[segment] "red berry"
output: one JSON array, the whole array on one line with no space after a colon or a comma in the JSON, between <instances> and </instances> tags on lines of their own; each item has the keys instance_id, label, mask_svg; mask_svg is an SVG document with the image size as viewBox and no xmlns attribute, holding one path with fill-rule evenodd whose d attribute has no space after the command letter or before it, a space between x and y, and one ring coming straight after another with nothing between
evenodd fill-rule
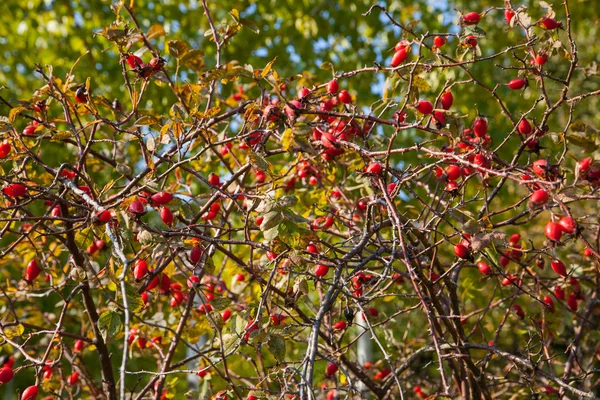
<instances>
[{"instance_id":1,"label":"red berry","mask_svg":"<svg viewBox=\"0 0 600 400\"><path fill-rule=\"evenodd\" d=\"M333 376L338 370L338 366L337 365L333 363L329 363L326 368L326 375L329 377Z\"/></svg>"},{"instance_id":2,"label":"red berry","mask_svg":"<svg viewBox=\"0 0 600 400\"><path fill-rule=\"evenodd\" d=\"M167 61L160 57L154 57L150 62L149 64L155 72L159 70L164 66L166 62Z\"/></svg>"},{"instance_id":3,"label":"red berry","mask_svg":"<svg viewBox=\"0 0 600 400\"><path fill-rule=\"evenodd\" d=\"M37 398L38 392L38 386L29 386L23 391L21 396L21 400L34 400Z\"/></svg>"},{"instance_id":4,"label":"red berry","mask_svg":"<svg viewBox=\"0 0 600 400\"><path fill-rule=\"evenodd\" d=\"M577 296L573 293L571 293L568 298L567 300L567 304L570 309L574 312L576 312L578 308L577 300Z\"/></svg>"},{"instance_id":5,"label":"red berry","mask_svg":"<svg viewBox=\"0 0 600 400\"><path fill-rule=\"evenodd\" d=\"M167 192L162 192L152 195L150 198L153 203L157 205L164 205L168 204L172 199L173 201L173 195Z\"/></svg>"},{"instance_id":6,"label":"red berry","mask_svg":"<svg viewBox=\"0 0 600 400\"><path fill-rule=\"evenodd\" d=\"M402 40L397 43L394 48L395 51L399 51L400 49L405 48L408 52L409 50L411 45L410 42L406 41L407 40Z\"/></svg>"},{"instance_id":7,"label":"red berry","mask_svg":"<svg viewBox=\"0 0 600 400\"><path fill-rule=\"evenodd\" d=\"M467 25L474 25L479 23L481 17L479 13L475 12L470 12L470 13L463 15L463 22Z\"/></svg>"},{"instance_id":8,"label":"red berry","mask_svg":"<svg viewBox=\"0 0 600 400\"><path fill-rule=\"evenodd\" d=\"M38 265L36 259L32 259L28 264L26 268L25 276L25 280L30 283L32 283L39 275L41 271L41 270Z\"/></svg>"},{"instance_id":9,"label":"red berry","mask_svg":"<svg viewBox=\"0 0 600 400\"><path fill-rule=\"evenodd\" d=\"M321 264L317 264L315 267L314 272L315 275L319 277L323 277L326 276L329 271L329 267Z\"/></svg>"},{"instance_id":10,"label":"red berry","mask_svg":"<svg viewBox=\"0 0 600 400\"><path fill-rule=\"evenodd\" d=\"M333 329L336 330L345 330L347 327L347 322L343 321L338 321L333 325Z\"/></svg>"},{"instance_id":11,"label":"red berry","mask_svg":"<svg viewBox=\"0 0 600 400\"><path fill-rule=\"evenodd\" d=\"M105 223L109 222L112 218L112 215L110 211L108 210L103 210L105 211L101 211L95 215L96 220L100 223Z\"/></svg>"},{"instance_id":12,"label":"red berry","mask_svg":"<svg viewBox=\"0 0 600 400\"><path fill-rule=\"evenodd\" d=\"M306 251L313 254L319 254L319 251L315 244L311 242L308 246L307 245Z\"/></svg>"},{"instance_id":13,"label":"red berry","mask_svg":"<svg viewBox=\"0 0 600 400\"><path fill-rule=\"evenodd\" d=\"M84 345L84 344L83 340L77 340L74 344L74 351L79 352L83 349Z\"/></svg>"},{"instance_id":14,"label":"red berry","mask_svg":"<svg viewBox=\"0 0 600 400\"><path fill-rule=\"evenodd\" d=\"M456 165L450 165L445 168L445 170L446 174L449 181L454 181L460 178L462 172L460 167Z\"/></svg>"},{"instance_id":15,"label":"red berry","mask_svg":"<svg viewBox=\"0 0 600 400\"><path fill-rule=\"evenodd\" d=\"M87 91L85 86L80 86L77 90L75 94L75 98L76 102L81 103L86 103L88 99L88 96Z\"/></svg>"},{"instance_id":16,"label":"red berry","mask_svg":"<svg viewBox=\"0 0 600 400\"><path fill-rule=\"evenodd\" d=\"M543 189L539 189L532 193L531 198L530 196L529 202L536 205L542 205L546 203L549 199L549 195L547 191Z\"/></svg>"},{"instance_id":17,"label":"red berry","mask_svg":"<svg viewBox=\"0 0 600 400\"><path fill-rule=\"evenodd\" d=\"M453 103L453 97L452 93L448 91L443 94L440 99L441 100L442 108L446 110L450 109Z\"/></svg>"},{"instance_id":18,"label":"red berry","mask_svg":"<svg viewBox=\"0 0 600 400\"><path fill-rule=\"evenodd\" d=\"M546 175L549 170L548 162L544 159L540 159L533 162L532 165L533 172L540 177L542 177L546 176Z\"/></svg>"},{"instance_id":19,"label":"red berry","mask_svg":"<svg viewBox=\"0 0 600 400\"><path fill-rule=\"evenodd\" d=\"M200 247L196 246L192 248L190 252L190 261L194 264L198 263L199 262L202 255L202 251Z\"/></svg>"},{"instance_id":20,"label":"red berry","mask_svg":"<svg viewBox=\"0 0 600 400\"><path fill-rule=\"evenodd\" d=\"M301 99L308 97L310 94L311 93L309 89L305 87L303 87L298 93L298 98ZM241 100L241 95L240 98Z\"/></svg>"},{"instance_id":21,"label":"red berry","mask_svg":"<svg viewBox=\"0 0 600 400\"><path fill-rule=\"evenodd\" d=\"M4 141L5 142L0 143L0 158L5 158L10 154L11 150L11 146L8 142Z\"/></svg>"},{"instance_id":22,"label":"red berry","mask_svg":"<svg viewBox=\"0 0 600 400\"><path fill-rule=\"evenodd\" d=\"M131 214L138 215L136 216L142 215L146 212L145 207L139 199L134 199L130 204L128 209Z\"/></svg>"},{"instance_id":23,"label":"red berry","mask_svg":"<svg viewBox=\"0 0 600 400\"><path fill-rule=\"evenodd\" d=\"M161 276L159 286L159 292L163 294L166 294L170 292L171 288L171 280L169 276L165 273L162 273Z\"/></svg>"},{"instance_id":24,"label":"red berry","mask_svg":"<svg viewBox=\"0 0 600 400\"><path fill-rule=\"evenodd\" d=\"M477 262L477 267L482 274L487 275L491 275L493 272L489 265L485 262L479 262L478 264Z\"/></svg>"},{"instance_id":25,"label":"red berry","mask_svg":"<svg viewBox=\"0 0 600 400\"><path fill-rule=\"evenodd\" d=\"M390 66L394 68L398 66L406 59L407 55L406 48L401 48L401 49L395 52L393 56L391 61Z\"/></svg>"},{"instance_id":26,"label":"red berry","mask_svg":"<svg viewBox=\"0 0 600 400\"><path fill-rule=\"evenodd\" d=\"M568 234L572 234L576 232L577 228L577 224L575 220L572 218L567 216L563 216L558 222L562 228L563 232Z\"/></svg>"},{"instance_id":27,"label":"red berry","mask_svg":"<svg viewBox=\"0 0 600 400\"><path fill-rule=\"evenodd\" d=\"M515 78L508 83L509 88L513 90L517 90L521 89L526 86L527 82L526 79L520 78Z\"/></svg>"},{"instance_id":28,"label":"red berry","mask_svg":"<svg viewBox=\"0 0 600 400\"><path fill-rule=\"evenodd\" d=\"M560 25L560 23L554 19L550 18L544 18L541 22L541 27L547 30L553 30L559 27Z\"/></svg>"},{"instance_id":29,"label":"red berry","mask_svg":"<svg viewBox=\"0 0 600 400\"><path fill-rule=\"evenodd\" d=\"M24 185L16 183L11 183L13 184L8 184L3 190L4 194L5 194L10 197L16 198L20 197L24 197L27 193L27 189Z\"/></svg>"},{"instance_id":30,"label":"red berry","mask_svg":"<svg viewBox=\"0 0 600 400\"><path fill-rule=\"evenodd\" d=\"M446 42L446 41L445 37L440 36L436 36L433 41L434 45L434 46L438 47L438 48L443 46Z\"/></svg>"},{"instance_id":31,"label":"red berry","mask_svg":"<svg viewBox=\"0 0 600 400\"><path fill-rule=\"evenodd\" d=\"M512 19L515 15L515 12L509 9L508 9L504 11L505 19L507 23L510 23Z\"/></svg>"},{"instance_id":32,"label":"red berry","mask_svg":"<svg viewBox=\"0 0 600 400\"><path fill-rule=\"evenodd\" d=\"M563 229L561 225L555 222L548 222L546 226L545 227L545 234L548 239L556 242L560 241L563 231Z\"/></svg>"},{"instance_id":33,"label":"red berry","mask_svg":"<svg viewBox=\"0 0 600 400\"><path fill-rule=\"evenodd\" d=\"M546 295L543 299L543 301L547 307L549 311L549 312L553 313L555 309L553 300L550 296Z\"/></svg>"},{"instance_id":34,"label":"red berry","mask_svg":"<svg viewBox=\"0 0 600 400\"><path fill-rule=\"evenodd\" d=\"M537 54L535 58L535 63L540 66L544 65L548 60L548 54L546 53L541 52Z\"/></svg>"},{"instance_id":35,"label":"red berry","mask_svg":"<svg viewBox=\"0 0 600 400\"><path fill-rule=\"evenodd\" d=\"M518 130L521 134L525 135L529 135L531 133L532 129L532 127L528 120L525 118L523 118L518 125Z\"/></svg>"},{"instance_id":36,"label":"red berry","mask_svg":"<svg viewBox=\"0 0 600 400\"><path fill-rule=\"evenodd\" d=\"M11 381L14 377L14 373L11 367L5 366L3 366L0 370L0 382L1 384L5 384Z\"/></svg>"},{"instance_id":37,"label":"red berry","mask_svg":"<svg viewBox=\"0 0 600 400\"><path fill-rule=\"evenodd\" d=\"M475 36L471 35L470 35L466 37L463 42L464 46L472 48L474 48L477 46L478 42L477 38Z\"/></svg>"},{"instance_id":38,"label":"red berry","mask_svg":"<svg viewBox=\"0 0 600 400\"><path fill-rule=\"evenodd\" d=\"M433 109L434 109L432 103L426 100L419 100L418 104L417 105L417 111L422 114L424 115L428 115L432 113Z\"/></svg>"},{"instance_id":39,"label":"red berry","mask_svg":"<svg viewBox=\"0 0 600 400\"><path fill-rule=\"evenodd\" d=\"M135 55L131 54L127 56L126 61L130 68L133 69L141 67L143 64L143 62L141 58Z\"/></svg>"},{"instance_id":40,"label":"red berry","mask_svg":"<svg viewBox=\"0 0 600 400\"><path fill-rule=\"evenodd\" d=\"M79 374L78 372L74 372L69 376L67 381L69 385L74 386L78 383L79 379Z\"/></svg>"},{"instance_id":41,"label":"red berry","mask_svg":"<svg viewBox=\"0 0 600 400\"><path fill-rule=\"evenodd\" d=\"M470 251L467 246L466 246L462 244L457 244L455 245L454 246L454 252L457 257L463 259L469 259L470 257Z\"/></svg>"},{"instance_id":42,"label":"red berry","mask_svg":"<svg viewBox=\"0 0 600 400\"><path fill-rule=\"evenodd\" d=\"M525 319L524 318L525 315L523 310L520 305L515 304L514 306L513 304L513 310L514 310L516 315L521 319Z\"/></svg>"},{"instance_id":43,"label":"red berry","mask_svg":"<svg viewBox=\"0 0 600 400\"><path fill-rule=\"evenodd\" d=\"M551 266L553 270L553 271L562 276L566 276L567 274L566 268L563 262L559 260L554 260L551 262Z\"/></svg>"},{"instance_id":44,"label":"red berry","mask_svg":"<svg viewBox=\"0 0 600 400\"><path fill-rule=\"evenodd\" d=\"M243 274L239 273L235 275L234 278L236 282L243 282L245 280L245 276Z\"/></svg>"},{"instance_id":45,"label":"red berry","mask_svg":"<svg viewBox=\"0 0 600 400\"><path fill-rule=\"evenodd\" d=\"M371 162L373 163L370 163L365 172L376 175L380 174L382 170L382 166L380 163L376 162Z\"/></svg>"},{"instance_id":46,"label":"red berry","mask_svg":"<svg viewBox=\"0 0 600 400\"><path fill-rule=\"evenodd\" d=\"M518 281L516 276L508 274L501 282L502 286L508 286L513 284L518 284Z\"/></svg>"},{"instance_id":47,"label":"red berry","mask_svg":"<svg viewBox=\"0 0 600 400\"><path fill-rule=\"evenodd\" d=\"M339 101L345 104L348 104L352 102L352 100L351 96L347 90L341 90L343 91L339 92L338 97Z\"/></svg>"},{"instance_id":48,"label":"red berry","mask_svg":"<svg viewBox=\"0 0 600 400\"><path fill-rule=\"evenodd\" d=\"M333 79L327 85L327 92L330 94L334 94L338 93L339 89L339 84L337 80Z\"/></svg>"},{"instance_id":49,"label":"red berry","mask_svg":"<svg viewBox=\"0 0 600 400\"><path fill-rule=\"evenodd\" d=\"M476 136L481 138L486 136L488 129L488 124L486 119L481 117L478 117L475 121L473 127L473 132L474 132Z\"/></svg>"},{"instance_id":50,"label":"red berry","mask_svg":"<svg viewBox=\"0 0 600 400\"><path fill-rule=\"evenodd\" d=\"M223 311L221 315L223 323L224 322L226 322L231 316L231 311L228 309L227 309Z\"/></svg>"},{"instance_id":51,"label":"red berry","mask_svg":"<svg viewBox=\"0 0 600 400\"><path fill-rule=\"evenodd\" d=\"M592 159L591 157L587 157L578 162L578 167L580 172L584 172L588 170L592 163Z\"/></svg>"},{"instance_id":52,"label":"red berry","mask_svg":"<svg viewBox=\"0 0 600 400\"><path fill-rule=\"evenodd\" d=\"M135 262L133 270L134 277L136 280L140 280L144 278L148 271L148 266L145 260L139 259Z\"/></svg>"},{"instance_id":53,"label":"red berry","mask_svg":"<svg viewBox=\"0 0 600 400\"><path fill-rule=\"evenodd\" d=\"M554 293L557 298L561 300L564 300L565 298L565 293L563 289L559 286L557 285L554 290Z\"/></svg>"},{"instance_id":54,"label":"red berry","mask_svg":"<svg viewBox=\"0 0 600 400\"><path fill-rule=\"evenodd\" d=\"M26 136L30 136L34 135L37 126L33 123L26 126L23 131L22 134Z\"/></svg>"},{"instance_id":55,"label":"red berry","mask_svg":"<svg viewBox=\"0 0 600 400\"><path fill-rule=\"evenodd\" d=\"M174 217L170 209L166 207L162 207L160 213L161 218L164 223L168 226L171 226L173 222L174 218Z\"/></svg>"}]
</instances>

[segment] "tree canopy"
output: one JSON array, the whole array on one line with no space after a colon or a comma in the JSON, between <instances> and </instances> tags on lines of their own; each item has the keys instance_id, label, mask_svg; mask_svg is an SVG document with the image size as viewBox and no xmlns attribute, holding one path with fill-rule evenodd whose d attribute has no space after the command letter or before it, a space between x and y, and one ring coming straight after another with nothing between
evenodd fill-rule
<instances>
[{"instance_id":1,"label":"tree canopy","mask_svg":"<svg viewBox=\"0 0 600 400\"><path fill-rule=\"evenodd\" d=\"M261 1L34 1L8 1L0 19L0 180L2 204L0 211L0 394L10 398L98 398L118 399L209 398L213 399L472 398L554 396L597 398L600 231L598 216L600 161L598 122L598 2L471 2Z\"/></svg>"}]
</instances>

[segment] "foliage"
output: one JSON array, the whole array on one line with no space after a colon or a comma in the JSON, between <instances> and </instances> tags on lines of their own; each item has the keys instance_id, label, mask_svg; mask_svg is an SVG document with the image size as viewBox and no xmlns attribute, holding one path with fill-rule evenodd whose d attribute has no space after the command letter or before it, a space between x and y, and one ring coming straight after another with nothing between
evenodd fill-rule
<instances>
[{"instance_id":1,"label":"foliage","mask_svg":"<svg viewBox=\"0 0 600 400\"><path fill-rule=\"evenodd\" d=\"M553 395L597 397L598 296L600 160L598 127L597 25L590 23L598 8L568 2L554 7L548 3L484 5L478 2L433 6L425 2L381 6L363 1L315 2L307 1L125 2L91 2L31 2L11 5L0 26L5 65L0 71L0 158L3 207L0 211L1 342L2 362L17 373L0 393L21 393L27 386L38 385L42 394L60 398L302 398L397 398L401 397L479 398ZM406 52L406 59L390 67L395 52ZM466 10L475 10L479 23L469 24ZM546 17L562 23L557 29L544 27ZM524 79L525 87L511 88L513 79ZM366 337L374 351L363 349ZM332 77L340 88L330 91Z\"/></svg>"}]
</instances>

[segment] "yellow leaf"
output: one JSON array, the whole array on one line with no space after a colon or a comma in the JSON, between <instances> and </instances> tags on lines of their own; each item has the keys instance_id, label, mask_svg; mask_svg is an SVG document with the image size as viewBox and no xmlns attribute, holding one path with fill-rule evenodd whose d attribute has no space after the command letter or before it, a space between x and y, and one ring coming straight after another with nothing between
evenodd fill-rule
<instances>
[{"instance_id":1,"label":"yellow leaf","mask_svg":"<svg viewBox=\"0 0 600 400\"><path fill-rule=\"evenodd\" d=\"M284 131L284 132L282 136L282 144L283 148L285 151L289 151L292 146L293 140L293 134L292 129L288 128Z\"/></svg>"},{"instance_id":2,"label":"yellow leaf","mask_svg":"<svg viewBox=\"0 0 600 400\"><path fill-rule=\"evenodd\" d=\"M263 79L271 70L272 66L277 59L277 55L272 61L270 61L262 71L261 74L261 79Z\"/></svg>"},{"instance_id":3,"label":"yellow leaf","mask_svg":"<svg viewBox=\"0 0 600 400\"><path fill-rule=\"evenodd\" d=\"M24 332L24 327L22 324L18 324L20 325L12 326L3 329L4 333L8 339L13 339L14 337L21 336Z\"/></svg>"},{"instance_id":4,"label":"yellow leaf","mask_svg":"<svg viewBox=\"0 0 600 400\"><path fill-rule=\"evenodd\" d=\"M15 107L10 110L9 117L9 122L13 122L18 114L22 111L26 109L25 107Z\"/></svg>"},{"instance_id":5,"label":"yellow leaf","mask_svg":"<svg viewBox=\"0 0 600 400\"><path fill-rule=\"evenodd\" d=\"M160 37L165 35L165 31L162 25L157 24L152 26L149 30L147 34L147 40L151 40L157 37Z\"/></svg>"},{"instance_id":6,"label":"yellow leaf","mask_svg":"<svg viewBox=\"0 0 600 400\"><path fill-rule=\"evenodd\" d=\"M424 79L418 76L414 76L416 77L413 77L413 85L421 91L426 91L430 90L431 87L428 82Z\"/></svg>"}]
</instances>

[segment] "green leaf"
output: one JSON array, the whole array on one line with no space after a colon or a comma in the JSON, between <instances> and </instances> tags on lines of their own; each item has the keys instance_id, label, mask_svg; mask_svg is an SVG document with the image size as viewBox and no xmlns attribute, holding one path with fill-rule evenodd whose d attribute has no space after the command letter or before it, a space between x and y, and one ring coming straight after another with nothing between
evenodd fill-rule
<instances>
[{"instance_id":1,"label":"green leaf","mask_svg":"<svg viewBox=\"0 0 600 400\"><path fill-rule=\"evenodd\" d=\"M126 285L126 292L127 302L129 310L133 313L137 313L141 311L144 307L144 303L141 296L136 289L129 285Z\"/></svg>"},{"instance_id":2,"label":"green leaf","mask_svg":"<svg viewBox=\"0 0 600 400\"><path fill-rule=\"evenodd\" d=\"M261 79L264 79L271 70L273 65L277 59L277 55L273 60L268 63L262 71L261 74Z\"/></svg>"},{"instance_id":3,"label":"green leaf","mask_svg":"<svg viewBox=\"0 0 600 400\"><path fill-rule=\"evenodd\" d=\"M87 249L92 243L94 239L94 237L93 232L91 227L87 227L76 233L75 238L75 242L80 249Z\"/></svg>"},{"instance_id":4,"label":"green leaf","mask_svg":"<svg viewBox=\"0 0 600 400\"><path fill-rule=\"evenodd\" d=\"M274 227L275 227L280 223L282 218L281 213L279 210L273 210L275 211L270 211L265 214L262 222L260 226L261 231L267 231Z\"/></svg>"},{"instance_id":5,"label":"green leaf","mask_svg":"<svg viewBox=\"0 0 600 400\"><path fill-rule=\"evenodd\" d=\"M120 330L122 325L120 317L118 313L112 310L110 311L106 311L100 315L99 319L97 323L99 329L105 341L110 337L114 337Z\"/></svg>"},{"instance_id":6,"label":"green leaf","mask_svg":"<svg viewBox=\"0 0 600 400\"><path fill-rule=\"evenodd\" d=\"M187 43L183 41L177 40L170 40L167 44L169 52L170 55L178 59L180 59L184 56L185 56L189 49L189 47Z\"/></svg>"},{"instance_id":7,"label":"green leaf","mask_svg":"<svg viewBox=\"0 0 600 400\"><path fill-rule=\"evenodd\" d=\"M240 24L245 27L249 29L256 34L258 34L260 33L260 29L253 21L243 18L242 17L239 21Z\"/></svg>"},{"instance_id":8,"label":"green leaf","mask_svg":"<svg viewBox=\"0 0 600 400\"><path fill-rule=\"evenodd\" d=\"M146 36L149 41L153 39L158 37L165 36L165 31L162 25L160 25L156 24L151 27L148 32Z\"/></svg>"},{"instance_id":9,"label":"green leaf","mask_svg":"<svg viewBox=\"0 0 600 400\"><path fill-rule=\"evenodd\" d=\"M263 157L255 152L251 152L250 154L249 152L249 160L251 164L260 169L264 171L269 171L270 169L270 165L268 161Z\"/></svg>"},{"instance_id":10,"label":"green leaf","mask_svg":"<svg viewBox=\"0 0 600 400\"><path fill-rule=\"evenodd\" d=\"M270 352L277 360L282 361L284 360L286 353L286 344L284 338L279 335L270 335L270 337L267 344Z\"/></svg>"}]
</instances>

